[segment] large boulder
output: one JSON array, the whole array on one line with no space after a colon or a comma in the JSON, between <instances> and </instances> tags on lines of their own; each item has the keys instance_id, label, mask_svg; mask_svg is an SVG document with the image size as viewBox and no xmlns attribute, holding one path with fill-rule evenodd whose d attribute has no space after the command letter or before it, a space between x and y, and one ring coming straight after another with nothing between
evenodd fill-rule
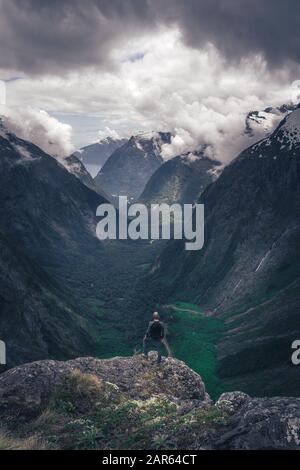
<instances>
[{"instance_id":1,"label":"large boulder","mask_svg":"<svg viewBox=\"0 0 300 470\"><path fill-rule=\"evenodd\" d=\"M32 409L46 405L54 394L56 389L61 386L65 379L73 370L78 370L84 374L94 375L102 381L114 384L121 392L135 399L148 399L155 395L162 394L179 405L191 408L200 404L209 403L210 399L205 390L205 386L200 376L193 371L181 361L172 358L166 359L159 366L155 362L155 354L150 352L148 362L140 354L132 357L116 357L112 359L97 359L90 357L85 357L67 361L44 360L26 364L14 368L0 375L0 410L4 407L19 406Z\"/></svg>"},{"instance_id":2,"label":"large boulder","mask_svg":"<svg viewBox=\"0 0 300 470\"><path fill-rule=\"evenodd\" d=\"M225 410L231 414L229 424L229 430L221 435L220 439L217 439L214 445L220 449L241 449L245 450L250 449L300 449L300 399L289 397L251 398L247 395L240 392L235 392L227 394L223 394L215 405L219 409Z\"/></svg>"},{"instance_id":3,"label":"large boulder","mask_svg":"<svg viewBox=\"0 0 300 470\"><path fill-rule=\"evenodd\" d=\"M233 392L227 392L222 394L219 398L215 404L215 405L218 409L226 412L229 414L233 414L243 405L250 399L249 395L243 392L239 391L235 391Z\"/></svg>"}]
</instances>

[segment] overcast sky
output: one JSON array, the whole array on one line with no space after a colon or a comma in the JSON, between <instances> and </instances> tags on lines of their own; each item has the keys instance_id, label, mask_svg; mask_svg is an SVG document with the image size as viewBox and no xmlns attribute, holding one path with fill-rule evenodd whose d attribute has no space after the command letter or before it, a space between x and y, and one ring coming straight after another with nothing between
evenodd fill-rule
<instances>
[{"instance_id":1,"label":"overcast sky","mask_svg":"<svg viewBox=\"0 0 300 470\"><path fill-rule=\"evenodd\" d=\"M53 0L46 2L35 0L0 0L0 78L6 80L7 104L11 118L24 137L39 134L39 144L47 149L44 139L55 141L61 153L66 154L78 147L96 140L104 131L128 135L141 129L171 131L175 136L170 147L164 149L166 159L180 152L194 149L201 144L207 144L211 154L224 161L229 161L248 143L243 131L246 112L298 100L300 79L300 2L295 0ZM278 119L274 115L274 126Z\"/></svg>"}]
</instances>

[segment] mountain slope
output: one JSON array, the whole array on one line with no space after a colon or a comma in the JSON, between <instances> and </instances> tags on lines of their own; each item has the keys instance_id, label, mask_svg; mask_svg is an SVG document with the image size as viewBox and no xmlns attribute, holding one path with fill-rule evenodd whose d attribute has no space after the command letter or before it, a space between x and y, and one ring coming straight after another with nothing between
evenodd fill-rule
<instances>
[{"instance_id":1,"label":"mountain slope","mask_svg":"<svg viewBox=\"0 0 300 470\"><path fill-rule=\"evenodd\" d=\"M227 329L219 343L219 374L228 388L236 386L252 393L279 394L289 393L300 395L300 381L297 368L291 365L291 342L300 335L299 303L300 254L300 109L298 108L283 120L272 135L247 149L224 170L219 179L205 190L200 199L205 206L205 242L202 251L192 253L184 251L184 242L171 242L156 262L152 276L152 285L156 287L156 292L168 292L168 297L191 300L213 315L222 316Z\"/></svg>"},{"instance_id":2,"label":"mountain slope","mask_svg":"<svg viewBox=\"0 0 300 470\"><path fill-rule=\"evenodd\" d=\"M187 203L192 203L196 201L202 191L213 181L214 177L213 172L219 163L203 156L203 155L194 153L175 157L162 164L151 177L138 201L149 205L153 203L166 203L171 204L177 202L182 204Z\"/></svg>"},{"instance_id":3,"label":"mountain slope","mask_svg":"<svg viewBox=\"0 0 300 470\"><path fill-rule=\"evenodd\" d=\"M162 159L160 153L162 144L170 142L171 135L168 133L152 133L148 134L141 134L131 137L128 142L118 149L111 155L95 178L95 182L98 187L114 197L121 195L127 195L128 199L134 200L139 197L149 179L152 175L162 163Z\"/></svg>"},{"instance_id":4,"label":"mountain slope","mask_svg":"<svg viewBox=\"0 0 300 470\"><path fill-rule=\"evenodd\" d=\"M3 233L20 243L33 254L41 253L42 258L51 260L51 265L56 258L60 260L62 253L67 251L70 239L77 245L89 240L94 243L98 242L95 236L96 219L95 212L98 205L106 200L82 184L78 178L68 172L54 159L32 144L22 140L11 134L0 136L0 176L1 180L0 191L1 208L0 217L0 227Z\"/></svg>"},{"instance_id":5,"label":"mountain slope","mask_svg":"<svg viewBox=\"0 0 300 470\"><path fill-rule=\"evenodd\" d=\"M94 180L80 159L74 154L64 158L64 165L68 171L77 177L83 183L89 188L96 192L105 199L109 200L109 196L101 189L95 184Z\"/></svg>"},{"instance_id":6,"label":"mountain slope","mask_svg":"<svg viewBox=\"0 0 300 470\"><path fill-rule=\"evenodd\" d=\"M10 274L10 261L15 268L16 274L12 273L13 278L20 277L20 284L9 283L9 287L11 303L1 311L1 319L10 312L15 312L16 318L20 326L12 335L12 348L9 352L11 364L26 358L46 357L46 352L57 351L57 357L62 357L62 351L68 351L68 356L92 350L88 346L92 344L94 353L103 353L108 343L112 349L114 344L110 336L118 337L112 321L105 322L102 315L107 302L110 306L113 299L111 281L116 272L118 256L112 257L107 246L96 238L95 232L97 221L95 214L99 204L107 201L97 193L91 190L53 158L34 145L8 133L2 126L0 134L0 233L4 240L9 240L10 249L5 242L6 260L2 260L4 273ZM51 335L47 333L50 342L34 347L36 352L31 354L32 344L44 335L33 337L37 332L47 324L47 331L53 328ZM18 360L18 353L23 336L23 332L27 339L23 346L24 350ZM113 290L118 297L118 284ZM68 340L69 330L74 339ZM20 258L20 273L17 266ZM22 257L28 261L22 263ZM77 305L75 309L69 305ZM86 343L86 351L82 346ZM52 284L59 287L53 288ZM9 341L9 335L5 338Z\"/></svg>"},{"instance_id":7,"label":"mountain slope","mask_svg":"<svg viewBox=\"0 0 300 470\"><path fill-rule=\"evenodd\" d=\"M1 339L5 341L7 350L7 367L30 361L45 358L71 358L80 351L85 354L94 350L92 337L84 330L87 322L76 308L70 304L70 299L54 281L39 267L29 258L24 255L18 248L0 235L0 323Z\"/></svg>"},{"instance_id":8,"label":"mountain slope","mask_svg":"<svg viewBox=\"0 0 300 470\"><path fill-rule=\"evenodd\" d=\"M125 144L126 139L118 138L114 139L110 137L106 137L98 142L83 147L79 150L73 153L84 165L93 177L96 175L105 163L106 161L115 150Z\"/></svg>"}]
</instances>

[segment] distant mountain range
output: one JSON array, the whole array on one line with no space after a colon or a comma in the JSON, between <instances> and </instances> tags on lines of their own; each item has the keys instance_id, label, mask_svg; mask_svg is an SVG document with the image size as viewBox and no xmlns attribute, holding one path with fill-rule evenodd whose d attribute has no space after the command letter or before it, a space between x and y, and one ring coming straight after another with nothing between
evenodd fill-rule
<instances>
[{"instance_id":1,"label":"distant mountain range","mask_svg":"<svg viewBox=\"0 0 300 470\"><path fill-rule=\"evenodd\" d=\"M141 132L128 139L106 137L98 142L84 147L62 161L67 169L78 177L89 187L110 200L115 200L120 195L127 195L132 202L138 198L142 201L179 201L187 198L189 200L199 193L197 186L199 181L200 187L200 192L212 181L210 168L206 174L205 167L205 162L193 162L184 155L180 155L165 162L161 159L161 148L163 144L170 143L171 133L155 132ZM249 112L245 119L245 134L249 136L252 142L258 139L269 135L281 118L295 109L296 105L291 103L276 107L268 107L263 110ZM222 170L221 166L214 176L218 176ZM194 155L202 153L198 150L191 153ZM165 163L161 170L158 168ZM207 158L206 163L210 163Z\"/></svg>"}]
</instances>

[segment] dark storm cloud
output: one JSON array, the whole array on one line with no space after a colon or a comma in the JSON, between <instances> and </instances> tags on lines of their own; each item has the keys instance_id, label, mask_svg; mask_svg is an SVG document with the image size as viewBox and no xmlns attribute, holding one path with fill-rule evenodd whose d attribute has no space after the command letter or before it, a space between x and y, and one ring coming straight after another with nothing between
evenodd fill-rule
<instances>
[{"instance_id":1,"label":"dark storm cloud","mask_svg":"<svg viewBox=\"0 0 300 470\"><path fill-rule=\"evenodd\" d=\"M172 15L177 17L178 22L184 32L186 41L195 48L209 40L229 58L240 58L250 53L262 52L270 65L277 65L290 60L298 63L300 59L300 0L192 0L186 1L178 0L170 3L176 3L175 10Z\"/></svg>"},{"instance_id":2,"label":"dark storm cloud","mask_svg":"<svg viewBox=\"0 0 300 470\"><path fill-rule=\"evenodd\" d=\"M0 0L0 68L16 68L30 73L54 73L66 71L83 66L107 64L108 52L121 41L154 29L159 25L175 25L179 27L187 44L198 49L209 42L213 43L228 59L238 59L251 53L262 53L270 65L279 66L287 62L299 63L300 57L300 30L299 26L300 8L300 0L102 0L53 0L49 1L35 0Z\"/></svg>"},{"instance_id":3,"label":"dark storm cloud","mask_svg":"<svg viewBox=\"0 0 300 470\"><path fill-rule=\"evenodd\" d=\"M20 69L26 72L52 72L67 71L82 66L97 65L105 63L107 59L107 52L123 37L129 38L146 30L152 23L147 14L147 8L142 8L145 2L138 0L53 0L49 1L37 0L0 0L0 67Z\"/></svg>"}]
</instances>

